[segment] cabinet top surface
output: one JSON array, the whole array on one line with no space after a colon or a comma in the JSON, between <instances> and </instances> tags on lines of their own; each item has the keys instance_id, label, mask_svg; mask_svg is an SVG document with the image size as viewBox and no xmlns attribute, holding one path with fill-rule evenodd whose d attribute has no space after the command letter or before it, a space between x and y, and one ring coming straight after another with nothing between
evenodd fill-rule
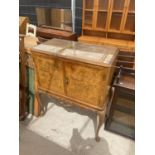
<instances>
[{"instance_id":1,"label":"cabinet top surface","mask_svg":"<svg viewBox=\"0 0 155 155\"><path fill-rule=\"evenodd\" d=\"M111 65L115 59L118 53L118 49L114 47L108 46L99 45L95 45L84 43L72 41L63 40L59 39L52 39L48 41L36 46L32 48L32 52L38 52L56 56L59 57L76 60L84 62L93 63L100 65Z\"/></svg>"}]
</instances>

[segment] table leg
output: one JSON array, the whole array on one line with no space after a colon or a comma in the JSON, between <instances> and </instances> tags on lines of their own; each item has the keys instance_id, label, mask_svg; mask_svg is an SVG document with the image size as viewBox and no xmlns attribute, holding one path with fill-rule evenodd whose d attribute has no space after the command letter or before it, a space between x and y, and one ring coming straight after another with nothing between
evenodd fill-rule
<instances>
[{"instance_id":1,"label":"table leg","mask_svg":"<svg viewBox=\"0 0 155 155\"><path fill-rule=\"evenodd\" d=\"M103 111L98 111L97 114L97 127L96 134L95 138L98 143L100 140L99 133L100 129L103 124L105 116L105 110Z\"/></svg>"}]
</instances>

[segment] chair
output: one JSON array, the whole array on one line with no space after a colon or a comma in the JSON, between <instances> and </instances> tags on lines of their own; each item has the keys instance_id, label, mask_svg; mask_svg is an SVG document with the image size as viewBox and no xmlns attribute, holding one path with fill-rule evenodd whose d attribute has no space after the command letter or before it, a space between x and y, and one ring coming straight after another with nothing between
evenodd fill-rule
<instances>
[{"instance_id":1,"label":"chair","mask_svg":"<svg viewBox=\"0 0 155 155\"><path fill-rule=\"evenodd\" d=\"M27 23L26 30L26 36L36 37L36 30L37 30L36 26L31 24Z\"/></svg>"}]
</instances>

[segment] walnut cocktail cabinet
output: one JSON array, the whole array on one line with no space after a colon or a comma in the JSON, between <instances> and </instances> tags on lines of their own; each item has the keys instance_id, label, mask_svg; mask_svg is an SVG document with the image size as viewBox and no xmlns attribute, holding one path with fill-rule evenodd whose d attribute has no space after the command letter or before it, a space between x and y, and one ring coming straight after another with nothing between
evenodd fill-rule
<instances>
[{"instance_id":1,"label":"walnut cocktail cabinet","mask_svg":"<svg viewBox=\"0 0 155 155\"><path fill-rule=\"evenodd\" d=\"M114 68L112 67L115 63L116 58L118 53L118 49L114 47L103 46L99 46L76 42L57 39L53 39L43 43L32 48L32 54L34 61L36 73L37 84L36 88L36 92L40 91L44 91L54 97L80 106L97 112L98 124L96 134L96 139L99 140L98 133L101 126L103 122L104 117L106 108L106 101L108 97L109 90Z\"/></svg>"}]
</instances>

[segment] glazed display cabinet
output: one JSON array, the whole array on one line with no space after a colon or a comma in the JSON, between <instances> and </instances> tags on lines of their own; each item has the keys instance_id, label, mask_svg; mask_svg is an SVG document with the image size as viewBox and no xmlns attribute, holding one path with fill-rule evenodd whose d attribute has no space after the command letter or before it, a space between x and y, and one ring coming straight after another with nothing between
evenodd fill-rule
<instances>
[{"instance_id":1,"label":"glazed display cabinet","mask_svg":"<svg viewBox=\"0 0 155 155\"><path fill-rule=\"evenodd\" d=\"M134 50L135 30L135 1L133 0L83 0L83 14L82 31L82 35L79 39L79 41L81 41L98 44L106 44L118 46L121 50L132 51Z\"/></svg>"}]
</instances>

